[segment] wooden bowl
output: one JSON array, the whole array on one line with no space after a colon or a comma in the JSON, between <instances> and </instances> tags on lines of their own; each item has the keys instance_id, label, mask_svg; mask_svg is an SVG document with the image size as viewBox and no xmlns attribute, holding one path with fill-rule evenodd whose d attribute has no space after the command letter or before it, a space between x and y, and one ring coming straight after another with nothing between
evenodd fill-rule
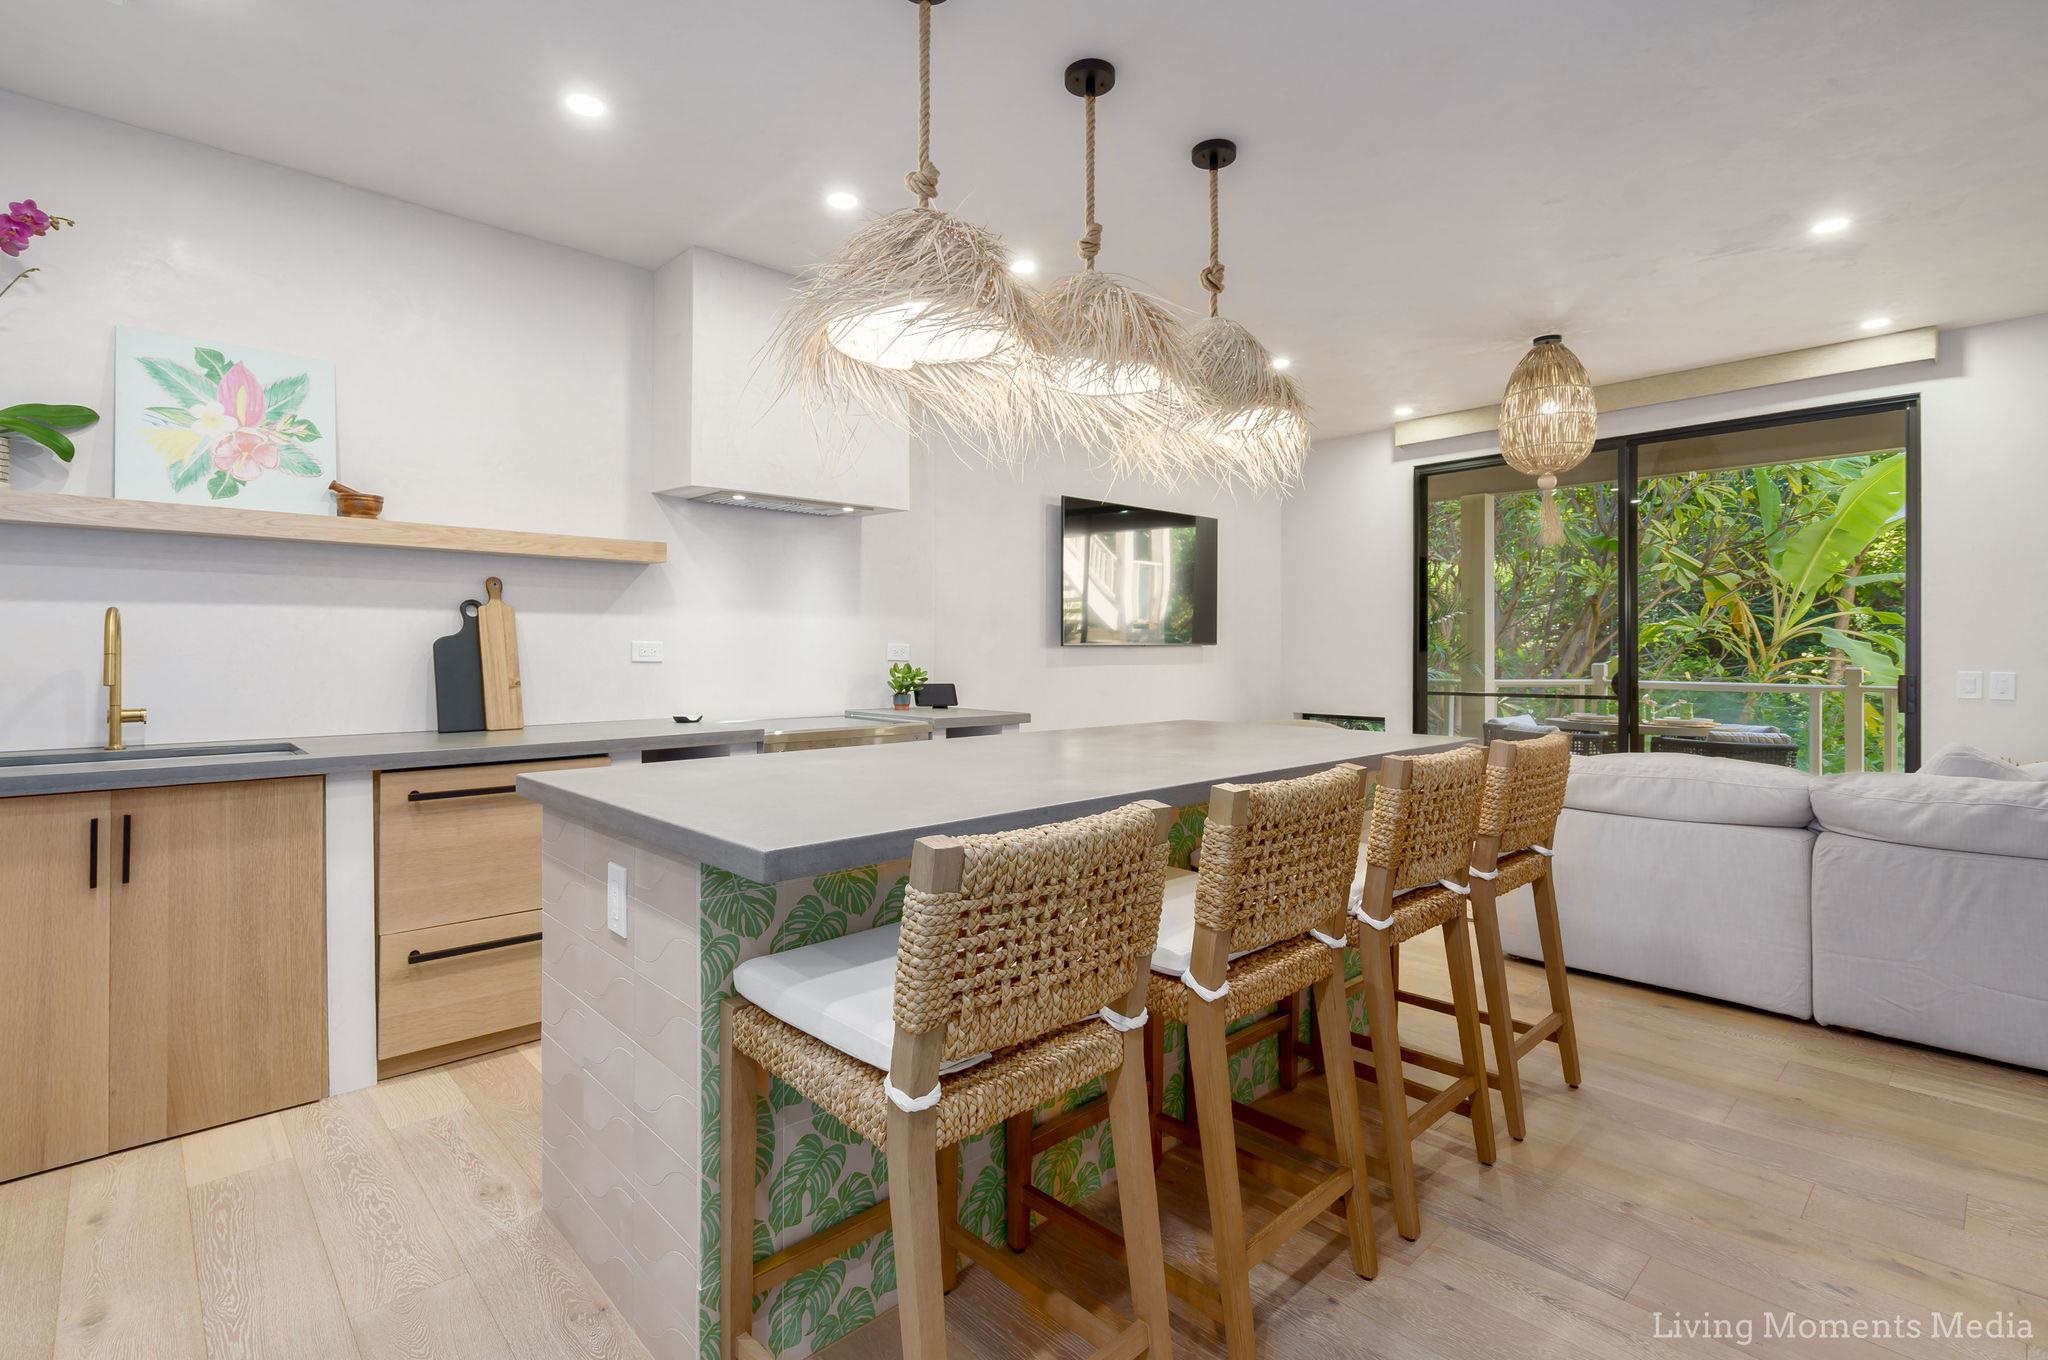
<instances>
[{"instance_id":1,"label":"wooden bowl","mask_svg":"<svg viewBox=\"0 0 2048 1360\"><path fill-rule=\"evenodd\" d=\"M384 501L384 496L357 491L334 481L329 487L336 495L337 512L340 516L376 519L380 516Z\"/></svg>"}]
</instances>

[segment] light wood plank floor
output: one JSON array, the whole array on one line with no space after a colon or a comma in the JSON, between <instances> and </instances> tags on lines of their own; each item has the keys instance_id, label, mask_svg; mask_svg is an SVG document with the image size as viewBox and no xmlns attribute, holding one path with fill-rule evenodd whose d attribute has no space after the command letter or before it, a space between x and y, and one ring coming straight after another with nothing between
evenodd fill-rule
<instances>
[{"instance_id":1,"label":"light wood plank floor","mask_svg":"<svg viewBox=\"0 0 2048 1360\"><path fill-rule=\"evenodd\" d=\"M1567 1092L1548 1046L1526 1064L1530 1137L1480 1169L1460 1120L1431 1132L1421 1150L1423 1237L1402 1243L1379 1196L1381 1274L1370 1284L1353 1279L1333 1223L1324 1219L1253 1273L1262 1355L1278 1360L1379 1356L1410 1360L1600 1360L1633 1355L2048 1360L2048 1077L1598 979L1576 977L1586 1084ZM368 1091L0 1186L0 1356L443 1358L645 1356L538 1207L537 1053L527 1048L398 1079ZM1084 1354L1084 1348L1037 1325L1002 1287L971 1268L947 1307L955 1355L983 1360ZM1199 1260L1205 1216L1198 1165L1177 1152L1161 1174L1170 1252ZM1048 1232L1031 1249L1041 1268L1120 1308L1119 1268ZM1822 1339L1764 1336L1766 1313L1810 1324L1901 1319L1920 1324L1920 1337ZM889 1360L900 1352L891 1314L825 1354L825 1360ZM2029 1326L2034 1337L1933 1335L1935 1312ZM1212 1330L1176 1305L1178 1355L1222 1356ZM1755 1326L1754 1341L1656 1334L1679 1320ZM1450 1052L1451 1034L1434 1016L1403 1010L1408 1039ZM1441 992L1442 959L1414 948L1403 983ZM1517 994L1533 1007L1541 973L1513 965ZM1313 1082L1294 1099L1306 1120L1323 1101ZM1252 1191L1254 1223L1270 1202Z\"/></svg>"}]
</instances>

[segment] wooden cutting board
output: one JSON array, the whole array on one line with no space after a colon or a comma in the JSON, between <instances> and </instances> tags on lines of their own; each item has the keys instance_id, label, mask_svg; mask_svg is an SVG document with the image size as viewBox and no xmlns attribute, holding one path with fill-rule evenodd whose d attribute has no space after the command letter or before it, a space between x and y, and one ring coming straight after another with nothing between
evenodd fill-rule
<instances>
[{"instance_id":1,"label":"wooden cutting board","mask_svg":"<svg viewBox=\"0 0 2048 1360\"><path fill-rule=\"evenodd\" d=\"M489 731L523 728L523 708L517 649L516 618L512 608L502 600L502 579L493 576L486 581L487 599L477 613L480 644L485 725Z\"/></svg>"},{"instance_id":2,"label":"wooden cutting board","mask_svg":"<svg viewBox=\"0 0 2048 1360\"><path fill-rule=\"evenodd\" d=\"M438 730L445 733L484 730L486 720L484 710L478 613L482 603L473 599L464 601L459 610L458 632L436 639L431 646L436 689Z\"/></svg>"}]
</instances>

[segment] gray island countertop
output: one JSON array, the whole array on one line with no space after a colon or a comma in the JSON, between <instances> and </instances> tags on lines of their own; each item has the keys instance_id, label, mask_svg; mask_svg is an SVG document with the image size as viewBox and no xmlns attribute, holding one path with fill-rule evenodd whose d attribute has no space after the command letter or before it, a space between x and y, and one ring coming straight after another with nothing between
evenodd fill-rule
<instances>
[{"instance_id":1,"label":"gray island countertop","mask_svg":"<svg viewBox=\"0 0 2048 1360\"><path fill-rule=\"evenodd\" d=\"M1354 731L1319 725L1179 721L1011 734L987 739L801 752L761 760L684 762L522 775L518 791L545 806L617 836L768 883L905 857L920 836L987 832L1084 815L1148 797L1181 807L1206 801L1213 783L1287 778L1347 761L1374 766L1385 756L1448 749L1465 743L1454 737Z\"/></svg>"}]
</instances>

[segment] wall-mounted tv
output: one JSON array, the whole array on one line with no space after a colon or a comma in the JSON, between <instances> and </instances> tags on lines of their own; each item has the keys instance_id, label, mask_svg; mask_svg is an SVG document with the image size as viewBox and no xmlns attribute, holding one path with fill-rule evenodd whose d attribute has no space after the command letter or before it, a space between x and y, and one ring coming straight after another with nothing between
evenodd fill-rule
<instances>
[{"instance_id":1,"label":"wall-mounted tv","mask_svg":"<svg viewBox=\"0 0 2048 1360\"><path fill-rule=\"evenodd\" d=\"M1061 498L1057 570L1060 635L1062 646L1145 646L1214 644L1216 635L1217 520L1090 499Z\"/></svg>"}]
</instances>

